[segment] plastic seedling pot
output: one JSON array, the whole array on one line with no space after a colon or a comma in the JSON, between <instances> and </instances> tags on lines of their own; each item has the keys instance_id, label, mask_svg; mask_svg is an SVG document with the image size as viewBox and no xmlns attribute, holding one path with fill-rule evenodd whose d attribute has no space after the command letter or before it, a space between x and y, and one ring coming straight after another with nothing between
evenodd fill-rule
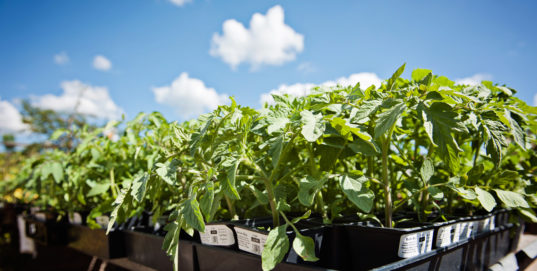
<instances>
[{"instance_id":1,"label":"plastic seedling pot","mask_svg":"<svg viewBox=\"0 0 537 271\"><path fill-rule=\"evenodd\" d=\"M259 257L262 253L263 248L269 233L269 229L273 227L272 218L257 218L235 221L231 221L236 236L237 244L239 250L253 254ZM309 222L306 220L302 220L295 225L302 235L310 237L313 239L315 246L315 254L318 258L323 259L323 254L327 254L328 247L324 245L325 233L329 232L329 227L323 226L316 223ZM295 233L289 226L287 233L291 247L284 258L284 262L305 265L318 266L324 262L321 260L314 262L307 262L302 260L292 248L292 243L295 237ZM198 254L201 262L202 255Z\"/></svg>"},{"instance_id":2,"label":"plastic seedling pot","mask_svg":"<svg viewBox=\"0 0 537 271\"><path fill-rule=\"evenodd\" d=\"M401 270L425 271L434 270L487 270L487 267L495 263L504 256L508 254L513 249L510 249L517 236L513 238L509 238L511 232L516 229L511 223L510 225L499 227L478 236L473 236L463 241L444 247L435 249L428 253L409 259L404 259L373 269L374 271ZM520 235L520 230L517 235Z\"/></svg>"},{"instance_id":3,"label":"plastic seedling pot","mask_svg":"<svg viewBox=\"0 0 537 271\"><path fill-rule=\"evenodd\" d=\"M123 237L123 233L117 229L113 230L106 236L106 230L102 229L92 229L86 226L80 225L71 225L68 230L69 240L68 246L88 255L95 256L104 259L108 259L124 257L125 253Z\"/></svg>"},{"instance_id":4,"label":"plastic seedling pot","mask_svg":"<svg viewBox=\"0 0 537 271\"><path fill-rule=\"evenodd\" d=\"M199 271L228 270L244 270L261 271L262 269L261 257L258 256L251 253L228 249L223 247L205 245L197 243L195 246L196 253L198 256L198 263ZM272 270L277 271L302 271L325 270L327 269L309 265L304 265L281 262Z\"/></svg>"},{"instance_id":5,"label":"plastic seedling pot","mask_svg":"<svg viewBox=\"0 0 537 271\"><path fill-rule=\"evenodd\" d=\"M347 238L346 245L348 252L349 263L347 268L351 270L367 270L406 258L411 258L425 254L431 251L433 247L434 229L432 224L415 223L409 222L400 223L399 228L387 228L381 227L369 222L357 222L341 225L345 229Z\"/></svg>"},{"instance_id":6,"label":"plastic seedling pot","mask_svg":"<svg viewBox=\"0 0 537 271\"><path fill-rule=\"evenodd\" d=\"M30 238L34 239L38 243L42 245L63 245L67 244L68 239L67 232L67 224L63 221L57 221L54 219L47 219L46 217L40 216L35 217L31 216L27 216L25 219L25 227L26 235Z\"/></svg>"}]
</instances>

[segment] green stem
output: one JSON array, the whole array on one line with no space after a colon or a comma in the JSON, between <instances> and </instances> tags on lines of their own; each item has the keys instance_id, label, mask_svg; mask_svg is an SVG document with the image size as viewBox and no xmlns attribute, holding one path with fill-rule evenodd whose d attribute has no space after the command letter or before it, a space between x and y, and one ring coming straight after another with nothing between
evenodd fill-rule
<instances>
[{"instance_id":1,"label":"green stem","mask_svg":"<svg viewBox=\"0 0 537 271\"><path fill-rule=\"evenodd\" d=\"M270 180L266 179L264 179L265 186L267 190L268 196L269 204L271 208L272 215L273 221L273 226L276 227L280 225L279 220L279 215L277 210L276 207L275 199L273 190L272 183Z\"/></svg>"},{"instance_id":2,"label":"green stem","mask_svg":"<svg viewBox=\"0 0 537 271\"><path fill-rule=\"evenodd\" d=\"M385 206L385 225L390 228L392 228L392 204L391 189L391 185L388 176L388 155L390 144L391 139L395 125L390 128L387 136L384 141L382 145L382 178L384 186Z\"/></svg>"},{"instance_id":3,"label":"green stem","mask_svg":"<svg viewBox=\"0 0 537 271\"><path fill-rule=\"evenodd\" d=\"M481 144L481 140L478 140L477 147L476 145L476 150L473 162L473 167L476 167L478 158L479 156Z\"/></svg>"},{"instance_id":4,"label":"green stem","mask_svg":"<svg viewBox=\"0 0 537 271\"><path fill-rule=\"evenodd\" d=\"M236 211L234 205L231 201L228 196L224 196L227 204L228 206L229 212L230 210L231 219L235 219L236 213Z\"/></svg>"},{"instance_id":5,"label":"green stem","mask_svg":"<svg viewBox=\"0 0 537 271\"><path fill-rule=\"evenodd\" d=\"M114 198L117 198L117 193L118 195L117 188L117 187L115 183L114 174L114 169L113 167L110 171L110 176L111 188L112 194Z\"/></svg>"}]
</instances>

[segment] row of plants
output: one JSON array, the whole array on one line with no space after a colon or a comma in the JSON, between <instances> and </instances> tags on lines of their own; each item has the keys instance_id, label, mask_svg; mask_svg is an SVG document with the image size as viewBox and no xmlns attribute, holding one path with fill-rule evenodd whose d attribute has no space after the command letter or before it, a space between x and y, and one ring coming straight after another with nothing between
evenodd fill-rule
<instances>
[{"instance_id":1,"label":"row of plants","mask_svg":"<svg viewBox=\"0 0 537 271\"><path fill-rule=\"evenodd\" d=\"M104 214L109 215L108 230L146 211L152 212L154 222L164 215L168 218L163 248L176 264L181 230L193 236L196 230L203 233L208 223L270 216L272 223L264 229L270 230L262 254L263 270L272 270L291 248L305 261L318 261L314 241L300 232L297 225L313 214L320 223L327 225L349 220L370 221L376 226L392 228L409 219L421 222L439 221L455 216L468 216L501 208L508 208L525 219L537 222L533 209L537 206L535 171L537 167L536 144L537 110L514 96L516 90L485 81L475 86L457 85L446 77L434 75L429 69L413 70L410 80L401 78L405 64L379 87L341 86L333 88L316 88L304 98L273 94L274 102L258 110L238 105L235 100L193 120L181 123L167 121L160 113L142 114L127 123L112 122L100 129L57 130L50 140L69 137L76 146L72 151L53 150L28 160L16 179L1 184L4 195L66 215L73 212L88 212L87 223L96 228L95 218ZM121 130L116 139L107 135L114 129ZM288 229L296 236L290 245ZM22 188L24 197L13 195Z\"/></svg>"}]
</instances>

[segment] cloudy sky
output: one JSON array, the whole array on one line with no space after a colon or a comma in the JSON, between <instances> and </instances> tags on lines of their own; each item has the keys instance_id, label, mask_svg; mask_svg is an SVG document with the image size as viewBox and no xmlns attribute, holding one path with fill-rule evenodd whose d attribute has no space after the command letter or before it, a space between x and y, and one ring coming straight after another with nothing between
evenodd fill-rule
<instances>
[{"instance_id":1,"label":"cloudy sky","mask_svg":"<svg viewBox=\"0 0 537 271\"><path fill-rule=\"evenodd\" d=\"M317 1L175 0L10 1L0 0L0 133L24 130L19 113L21 99L27 99L36 106L68 112L77 106L79 112L104 120L120 118L123 113L129 120L139 112L161 111L170 120L185 120L209 111L234 96L239 103L257 108L271 100L270 93L282 92L303 95L314 85L354 84L359 81L364 85L378 84L403 63L407 62L407 78L412 69L420 67L468 84L489 80L515 88L520 98L533 105L537 67L537 1L464 1Z\"/></svg>"}]
</instances>

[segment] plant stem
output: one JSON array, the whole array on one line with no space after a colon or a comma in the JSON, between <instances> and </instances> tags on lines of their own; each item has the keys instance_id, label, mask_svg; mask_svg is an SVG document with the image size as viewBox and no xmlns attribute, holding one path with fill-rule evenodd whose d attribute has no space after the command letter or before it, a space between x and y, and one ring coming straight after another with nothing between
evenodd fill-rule
<instances>
[{"instance_id":1,"label":"plant stem","mask_svg":"<svg viewBox=\"0 0 537 271\"><path fill-rule=\"evenodd\" d=\"M384 184L385 200L385 225L390 228L392 228L392 205L391 190L391 186L390 182L388 178L388 154L390 145L390 141L392 136L395 125L390 128L387 136L384 141L382 145L382 179Z\"/></svg>"},{"instance_id":2,"label":"plant stem","mask_svg":"<svg viewBox=\"0 0 537 271\"><path fill-rule=\"evenodd\" d=\"M276 227L280 225L279 220L279 214L276 208L276 206L275 199L273 191L272 182L268 179L264 179L265 186L267 190L269 203L271 208L272 215L273 221L273 226Z\"/></svg>"},{"instance_id":3,"label":"plant stem","mask_svg":"<svg viewBox=\"0 0 537 271\"><path fill-rule=\"evenodd\" d=\"M236 212L234 206L234 205L231 201L228 196L224 196L227 204L228 206L229 212L230 210L231 219L234 219L235 215L236 217Z\"/></svg>"},{"instance_id":4,"label":"plant stem","mask_svg":"<svg viewBox=\"0 0 537 271\"><path fill-rule=\"evenodd\" d=\"M477 164L477 158L478 160L481 145L481 141L482 140L478 139L478 142L476 146L476 150L473 163L473 167L475 168Z\"/></svg>"},{"instance_id":5,"label":"plant stem","mask_svg":"<svg viewBox=\"0 0 537 271\"><path fill-rule=\"evenodd\" d=\"M110 175L111 189L112 193L115 199L116 197L117 199L117 193L116 189L117 189L114 178L114 169L113 167L110 171Z\"/></svg>"}]
</instances>

